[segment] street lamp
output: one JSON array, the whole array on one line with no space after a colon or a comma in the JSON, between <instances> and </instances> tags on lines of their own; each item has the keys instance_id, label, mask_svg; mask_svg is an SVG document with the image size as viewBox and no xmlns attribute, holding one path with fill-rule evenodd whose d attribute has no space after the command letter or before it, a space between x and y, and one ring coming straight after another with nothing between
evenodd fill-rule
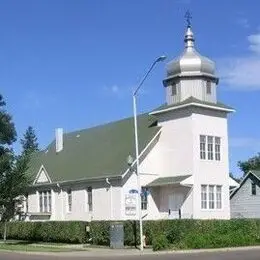
<instances>
[{"instance_id":1,"label":"street lamp","mask_svg":"<svg viewBox=\"0 0 260 260\"><path fill-rule=\"evenodd\" d=\"M141 186L139 168L139 148L138 137L137 118L137 111L136 98L139 90L150 73L156 64L165 60L167 56L160 56L153 62L149 69L140 82L138 86L134 92L133 93L133 105L134 121L135 141L136 162L137 185L138 187L138 203L139 215L140 243L140 250L143 251L143 231L142 218L141 199Z\"/></svg>"}]
</instances>

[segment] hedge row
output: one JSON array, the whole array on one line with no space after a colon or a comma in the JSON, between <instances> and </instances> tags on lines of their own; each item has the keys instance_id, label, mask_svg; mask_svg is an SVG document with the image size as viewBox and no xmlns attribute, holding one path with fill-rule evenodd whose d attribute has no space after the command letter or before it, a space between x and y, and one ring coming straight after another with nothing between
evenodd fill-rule
<instances>
[{"instance_id":1,"label":"hedge row","mask_svg":"<svg viewBox=\"0 0 260 260\"><path fill-rule=\"evenodd\" d=\"M260 219L239 219L235 220L171 220L149 221L144 221L143 225L146 238L146 244L153 245L154 251L171 247L176 248L209 248L252 245L260 244ZM96 245L109 245L110 241L109 234L110 222L106 221L100 221L86 222L74 221L62 222L55 221L51 222L11 222L7 224L7 239L14 239L36 241L61 242L70 243L84 243L91 242ZM124 228L125 234L124 241L126 246L135 246L139 244L139 225L134 221L124 221ZM1 222L0 227L0 234L3 235L3 225ZM86 232L86 226L90 226L90 233Z\"/></svg>"}]
</instances>

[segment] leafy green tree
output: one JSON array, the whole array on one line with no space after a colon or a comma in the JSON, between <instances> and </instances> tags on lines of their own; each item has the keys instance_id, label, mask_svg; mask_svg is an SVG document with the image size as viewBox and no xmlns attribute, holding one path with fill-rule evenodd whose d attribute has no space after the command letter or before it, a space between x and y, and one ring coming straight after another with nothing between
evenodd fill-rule
<instances>
[{"instance_id":1,"label":"leafy green tree","mask_svg":"<svg viewBox=\"0 0 260 260\"><path fill-rule=\"evenodd\" d=\"M37 141L37 137L34 130L32 126L29 126L26 131L24 135L23 139L20 140L23 150L23 154L27 155L31 155L33 153L37 151L39 151L39 145Z\"/></svg>"},{"instance_id":2,"label":"leafy green tree","mask_svg":"<svg viewBox=\"0 0 260 260\"><path fill-rule=\"evenodd\" d=\"M240 183L242 179L243 178L235 177L232 172L231 173L230 171L229 176L238 183Z\"/></svg>"},{"instance_id":3,"label":"leafy green tree","mask_svg":"<svg viewBox=\"0 0 260 260\"><path fill-rule=\"evenodd\" d=\"M26 194L28 189L28 186L30 182L30 178L27 172L28 161L28 157L24 154L20 156L16 156L13 150L12 151L11 146L16 140L16 133L14 124L11 117L5 109L5 103L2 96L0 94L0 211L1 221L5 223L13 218L17 214L18 206L22 201L22 196ZM6 237L6 229L5 227L4 238Z\"/></svg>"},{"instance_id":4,"label":"leafy green tree","mask_svg":"<svg viewBox=\"0 0 260 260\"><path fill-rule=\"evenodd\" d=\"M243 171L244 176L251 170L260 170L260 153L256 154L258 155L252 157L245 161L239 161L238 164L239 168Z\"/></svg>"}]
</instances>

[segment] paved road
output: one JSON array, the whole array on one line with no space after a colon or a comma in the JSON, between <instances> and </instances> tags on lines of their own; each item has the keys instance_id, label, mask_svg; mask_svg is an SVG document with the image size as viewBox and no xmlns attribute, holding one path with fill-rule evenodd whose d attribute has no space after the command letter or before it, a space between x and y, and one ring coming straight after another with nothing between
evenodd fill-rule
<instances>
[{"instance_id":1,"label":"paved road","mask_svg":"<svg viewBox=\"0 0 260 260\"><path fill-rule=\"evenodd\" d=\"M260 260L260 249L251 249L249 250L243 250L224 252L190 253L186 254L186 253L159 254L151 255L126 255L122 256L122 255L115 256L109 255L95 256L82 253L77 253L73 254L73 253L50 255L40 255L24 254L14 253L0 252L0 260L58 260L62 259L69 260L77 259L81 260L84 259L95 260L99 259L114 260L114 259L135 260L141 259L142 260L159 260L157 259L164 260Z\"/></svg>"}]
</instances>

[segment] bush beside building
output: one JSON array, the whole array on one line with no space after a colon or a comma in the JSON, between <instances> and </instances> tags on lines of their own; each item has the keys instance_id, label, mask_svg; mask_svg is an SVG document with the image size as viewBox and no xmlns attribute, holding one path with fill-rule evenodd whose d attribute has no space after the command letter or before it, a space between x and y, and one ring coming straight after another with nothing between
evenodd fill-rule
<instances>
[{"instance_id":1,"label":"bush beside building","mask_svg":"<svg viewBox=\"0 0 260 260\"><path fill-rule=\"evenodd\" d=\"M154 250L173 249L210 248L256 245L260 244L260 219L237 219L233 220L171 220L149 221L144 221L144 233L146 237L146 244L153 246ZM69 243L91 243L95 245L100 245L109 246L110 240L109 230L111 222L105 221L82 222L78 221L61 222L55 221L51 222L9 222L7 226L7 238L31 241L58 242ZM132 221L124 221L124 232L125 230L124 242L126 246L137 246L139 243L139 230L138 222ZM1 236L3 233L3 225L1 222L0 226Z\"/></svg>"}]
</instances>

